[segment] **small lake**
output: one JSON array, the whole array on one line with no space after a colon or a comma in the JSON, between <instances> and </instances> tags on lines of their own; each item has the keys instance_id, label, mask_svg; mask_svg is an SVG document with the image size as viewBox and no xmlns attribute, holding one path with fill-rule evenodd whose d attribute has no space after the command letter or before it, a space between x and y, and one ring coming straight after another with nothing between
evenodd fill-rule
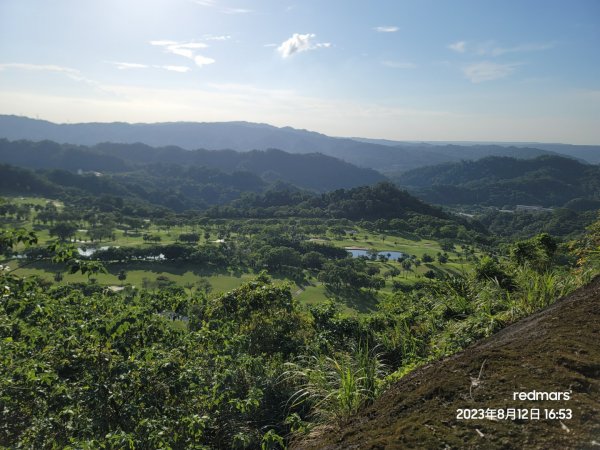
<instances>
[{"instance_id":1,"label":"small lake","mask_svg":"<svg viewBox=\"0 0 600 450\"><path fill-rule=\"evenodd\" d=\"M382 255L392 260L396 260L406 255L401 252L395 251L380 251L377 255ZM363 256L368 258L368 251L363 249L357 249L345 248L351 254L353 258L357 258Z\"/></svg>"},{"instance_id":2,"label":"small lake","mask_svg":"<svg viewBox=\"0 0 600 450\"><path fill-rule=\"evenodd\" d=\"M79 255L88 257L91 256L99 250L106 250L110 248L109 246L103 246L98 248L94 247L79 247L77 250Z\"/></svg>"},{"instance_id":3,"label":"small lake","mask_svg":"<svg viewBox=\"0 0 600 450\"><path fill-rule=\"evenodd\" d=\"M79 247L77 250L79 255L82 256L89 257L93 255L100 250L104 251L110 248L119 248L119 246L109 247L111 246L103 246L98 248L96 247L83 247L85 248ZM153 256L144 256L146 257L138 256L133 256L133 258L137 260L152 261L161 261L166 259L164 254L160 253L159 255Z\"/></svg>"}]
</instances>

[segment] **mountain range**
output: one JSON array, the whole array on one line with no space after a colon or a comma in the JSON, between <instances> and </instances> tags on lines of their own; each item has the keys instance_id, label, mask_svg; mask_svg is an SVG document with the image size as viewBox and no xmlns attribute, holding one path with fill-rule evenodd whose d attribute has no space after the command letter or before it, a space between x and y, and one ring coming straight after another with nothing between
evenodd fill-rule
<instances>
[{"instance_id":1,"label":"mountain range","mask_svg":"<svg viewBox=\"0 0 600 450\"><path fill-rule=\"evenodd\" d=\"M9 140L25 139L34 141L51 140L56 142L90 146L105 142L118 143L142 143L153 147L177 146L187 150L203 149L210 150L228 149L243 152L254 150L279 149L291 153L319 153L341 159L357 166L370 168L386 173L398 173L415 168L440 163L477 159L488 156L508 156L522 158L534 158L541 155L559 153L593 163L600 163L600 146L567 146L556 144L499 145L495 144L455 144L411 143L391 141L332 137L319 133L287 127L279 128L271 125L247 122L221 122L217 123L195 122L140 123L133 124L118 122L61 124L11 115L0 115L0 136Z\"/></svg>"},{"instance_id":2,"label":"mountain range","mask_svg":"<svg viewBox=\"0 0 600 450\"><path fill-rule=\"evenodd\" d=\"M143 144L121 144L103 143L91 147L57 143L50 141L10 141L0 138L0 162L7 164L33 169L60 169L75 172L80 171L87 172L116 173L131 172L151 166L176 166L184 168L205 168L227 174L248 172L258 177L267 183L282 182L313 191L324 191L372 184L385 180L384 176L372 169L357 167L351 164L332 157L317 153L303 154L293 154L274 149L262 151L237 152L230 150L215 151L203 150L184 150L175 146L156 148Z\"/></svg>"},{"instance_id":3,"label":"mountain range","mask_svg":"<svg viewBox=\"0 0 600 450\"><path fill-rule=\"evenodd\" d=\"M536 158L527 160L504 157L489 157L474 161L464 161L419 168L404 173L392 179L398 184L408 189L427 202L446 205L471 205L476 204L494 206L539 205L549 207L566 206L578 209L594 209L600 207L600 169L598 165L586 164L570 158L551 155L544 155Z\"/></svg>"}]
</instances>

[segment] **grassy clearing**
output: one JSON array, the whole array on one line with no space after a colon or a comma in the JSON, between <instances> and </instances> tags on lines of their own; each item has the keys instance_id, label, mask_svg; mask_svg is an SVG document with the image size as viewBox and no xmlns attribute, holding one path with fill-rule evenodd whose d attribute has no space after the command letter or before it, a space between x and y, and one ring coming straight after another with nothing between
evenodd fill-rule
<instances>
[{"instance_id":1,"label":"grassy clearing","mask_svg":"<svg viewBox=\"0 0 600 450\"><path fill-rule=\"evenodd\" d=\"M162 282L189 289L201 279L209 280L213 293L226 292L255 277L253 273L234 273L201 270L196 267L166 263L133 263L128 265L112 264L108 267L109 273L95 276L96 282L106 286L129 284L134 286L151 288L157 286L157 277L163 277ZM114 229L114 238L93 243L89 241L85 224L75 235L76 245L83 247L121 246L126 247L144 247L150 245L165 245L175 243L181 234L193 232L200 235L200 244L216 241L218 235L214 226L203 227L196 225L173 226L167 228L145 220L142 229L134 230ZM315 238L322 238L325 243L339 247L355 247L385 251L398 251L421 259L425 253L435 258L438 252L445 253L439 243L433 240L421 239L413 235L383 235L354 227L355 235L336 236L330 232L323 236L311 236ZM386 283L381 293L392 293L394 282L410 285L424 279L424 274L430 270L440 273L458 274L472 271L473 263L464 259L461 246L456 246L455 252L448 252L449 258L447 263L441 264L436 261L405 270L397 261L370 261L369 265L377 267L381 276L386 275ZM301 303L308 305L318 304L329 299L324 286L312 279L310 285L302 288L283 278L273 277L278 281L292 283L292 291ZM29 219L5 218L5 222L13 226L35 229L41 246L46 245L56 239L49 235L47 227L35 224L36 211L32 207ZM342 310L352 315L374 309L373 298L364 301L360 296L340 303ZM17 274L24 276L36 275L51 282L57 270L55 266L39 264L18 270ZM63 203L50 199L35 197L11 197L10 201L17 204L45 205L51 201L60 209L64 207ZM88 282L87 277L80 274L64 274L61 283ZM159 243L148 243L142 239L145 234L160 237ZM117 279L121 269L128 275L124 281ZM400 274L391 277L387 273L392 269L400 270ZM237 235L233 234L228 238L235 241ZM207 239L204 234L206 230L211 234ZM11 261L11 266L17 266L16 261Z\"/></svg>"}]
</instances>

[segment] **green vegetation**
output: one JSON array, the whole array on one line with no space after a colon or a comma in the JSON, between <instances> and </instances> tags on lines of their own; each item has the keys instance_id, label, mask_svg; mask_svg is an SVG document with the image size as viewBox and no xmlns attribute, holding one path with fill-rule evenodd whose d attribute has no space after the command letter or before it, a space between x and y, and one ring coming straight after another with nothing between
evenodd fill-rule
<instances>
[{"instance_id":1,"label":"green vegetation","mask_svg":"<svg viewBox=\"0 0 600 450\"><path fill-rule=\"evenodd\" d=\"M448 355L555 301L598 273L598 222L569 250L548 235L514 243L500 259L492 255L482 259L472 274L437 276L406 291L383 295L374 303L374 311L357 316L344 315L336 302L328 301L309 306L298 304L288 283L274 284L264 273L223 294L212 294L209 283L110 291L91 280L102 276L99 261L80 259L68 244L41 246L53 260L85 275L88 281L70 284L42 283L34 277L21 277L13 268L2 271L0 309L0 445L33 448L227 448L281 448L292 435L304 433L323 420L343 421L374 399L390 383L422 363ZM325 274L330 269L356 271L358 282L341 276L342 286L332 286L330 292L342 296L354 290L366 296L376 291L377 274L370 275L369 268L384 262L332 257L323 264ZM0 236L0 250L10 254L14 248L40 249L39 238L32 232L6 230ZM178 244L181 254L193 258L195 249L207 244ZM113 276L125 271L127 283L135 275L124 265Z\"/></svg>"},{"instance_id":2,"label":"green vegetation","mask_svg":"<svg viewBox=\"0 0 600 450\"><path fill-rule=\"evenodd\" d=\"M374 170L357 167L336 158L315 153L305 154L292 154L272 149L264 151L237 152L230 150L211 151L205 150L184 150L174 146L155 148L140 144L124 144L104 143L89 147L61 144L50 141L35 142L27 141L10 141L0 138L0 161L20 167L34 169L52 169L41 178L63 186L73 185L74 173L79 171L91 176L87 184L89 188L102 189L109 193L141 194L139 189L130 190L132 183L143 187L150 201L158 200L151 195L160 186L168 189L170 195L186 199L188 208L229 201L245 191L257 192L262 191L270 184L280 182L316 191L323 191L371 184L385 180L383 176ZM31 188L41 188L38 181ZM92 180L101 176L111 179ZM29 172L29 179L38 179Z\"/></svg>"},{"instance_id":3,"label":"green vegetation","mask_svg":"<svg viewBox=\"0 0 600 450\"><path fill-rule=\"evenodd\" d=\"M150 151L159 161L169 152L140 146L99 146L92 149L26 142L17 144L27 151L41 151L40 165L68 159L122 164L122 170L102 175L53 170L34 171L1 165L0 191L16 195L0 202L0 446L29 448L279 448L326 420L341 423L374 400L387 386L420 365L458 351L560 298L598 274L598 222L578 234L593 212L582 212L582 221L560 212L548 231L539 220L518 231L520 215L497 236L490 232L501 222L470 220L429 205L388 183L317 193L267 182L264 174L230 173L194 166L140 164L135 153ZM202 152L189 156L173 151L176 157L200 158ZM364 255L351 257L349 248Z\"/></svg>"},{"instance_id":4,"label":"green vegetation","mask_svg":"<svg viewBox=\"0 0 600 450\"><path fill-rule=\"evenodd\" d=\"M539 205L547 207L564 207L568 202L573 210L587 210L600 208L600 169L597 165L585 164L573 159L560 156L545 155L529 160L504 157L490 157L474 161L465 161L415 169L400 175L397 181L402 185L421 190L422 198L431 203L450 205L480 205L502 207L506 205Z\"/></svg>"},{"instance_id":5,"label":"green vegetation","mask_svg":"<svg viewBox=\"0 0 600 450\"><path fill-rule=\"evenodd\" d=\"M595 220L600 204L600 170L597 165L585 164L574 159L557 156L544 155L530 160L501 157L490 157L475 161L465 161L415 169L397 176L396 180L400 185L408 187L415 195L429 202L453 208L479 221L489 232L506 240L531 237L543 231L553 235L572 238L578 235Z\"/></svg>"}]
</instances>

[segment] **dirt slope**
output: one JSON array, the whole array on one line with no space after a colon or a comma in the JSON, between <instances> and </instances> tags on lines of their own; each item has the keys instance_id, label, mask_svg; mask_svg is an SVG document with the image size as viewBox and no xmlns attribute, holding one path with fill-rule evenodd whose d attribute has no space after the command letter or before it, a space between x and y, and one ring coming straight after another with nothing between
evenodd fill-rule
<instances>
[{"instance_id":1,"label":"dirt slope","mask_svg":"<svg viewBox=\"0 0 600 450\"><path fill-rule=\"evenodd\" d=\"M600 449L600 276L592 283L545 309L506 328L492 337L448 358L420 368L400 381L378 400L344 425L323 427L315 431L309 438L295 444L295 449L389 449L398 448L435 449L439 448L496 449ZM496 408L540 409L541 420L457 420L458 408ZM570 392L570 400L544 401L513 400L513 392L533 392ZM553 409L556 413L560 408L572 410L572 419L544 420L544 409Z\"/></svg>"}]
</instances>

